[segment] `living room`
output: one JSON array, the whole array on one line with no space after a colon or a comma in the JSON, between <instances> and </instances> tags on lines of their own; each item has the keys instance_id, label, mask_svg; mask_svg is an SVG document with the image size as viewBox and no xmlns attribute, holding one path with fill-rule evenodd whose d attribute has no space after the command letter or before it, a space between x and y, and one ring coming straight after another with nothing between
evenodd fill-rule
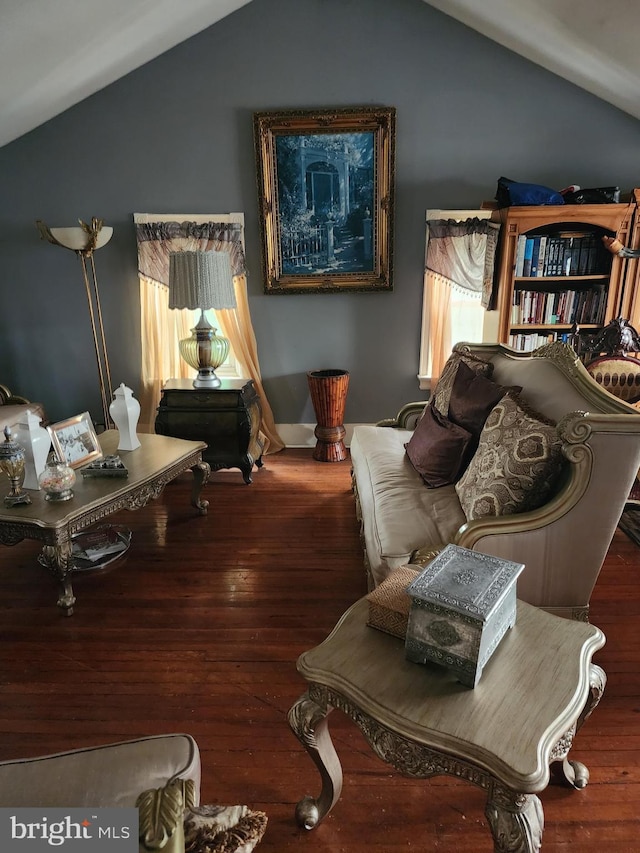
<instances>
[{"instance_id":1,"label":"living room","mask_svg":"<svg viewBox=\"0 0 640 853\"><path fill-rule=\"evenodd\" d=\"M30 399L41 401L51 422L100 408L91 334L79 270L71 255L40 241L35 220L59 227L98 216L114 229L113 239L96 257L113 378L138 392L141 360L140 306L134 212L190 214L244 213L248 293L265 391L278 427L307 426L316 422L305 376L310 369L339 368L350 371L345 423L369 424L394 415L405 402L425 396L418 386L426 208L469 209L493 198L500 175L553 187L617 185L629 192L637 183L638 119L474 31L421 0L252 0L216 23L0 148L4 311L0 312L2 383ZM289 108L311 109L388 105L397 109L393 291L377 293L269 294L264 293L253 128L253 112ZM12 701L3 718L9 721L0 757L7 758L151 733L129 725L124 717L83 734L83 702L70 690L68 723L49 719L46 691L20 717ZM82 605L62 628L47 583L42 567L23 568L36 554L21 545L3 552L3 566L18 562L25 577L12 575L6 591L20 592L20 607L5 595L14 633L20 619L30 623L30 639L20 634L46 672L50 629L58 632L60 656L64 649L61 632L99 631L101 619L110 620L91 605L93 620L82 616ZM208 522L217 529L212 547L202 526L193 535L187 499L172 523L199 540L204 564L215 572L216 548L232 548L222 537L228 513L247 511L271 464L269 456L248 487L235 471L212 476ZM366 590L355 518L347 517L344 548L358 576L340 575L341 592L317 625L305 625L292 604L286 614L274 607L273 620L302 630L307 644L320 641L349 603ZM357 770L379 777L362 786L359 834L374 833L365 818L373 803L386 810L384 790L398 781L363 754L360 743L351 756ZM300 564L319 546L323 560L336 557L329 520L335 511L327 488L319 497L326 514L304 528L306 540L296 540ZM270 849L356 849L356 832L345 842L333 813L333 838L297 836L293 821L286 841L275 838ZM584 819L605 794L605 785L567 796L566 824L545 834L545 849L561 849L571 841L563 833L578 799ZM126 515L135 537L144 537L142 523L163 525L184 491L179 484L143 515ZM348 465L319 466L305 449L295 451L297 464L308 466L307 489L323 477L324 467L341 471L339 507L348 508ZM593 843L616 849L610 835L618 820L627 821L635 790L627 775L618 816L604 816L605 830ZM259 544L248 513L243 542L234 541L236 563L247 575ZM238 738L224 759L251 769L251 740L243 740L238 719L228 724ZM228 802L224 771L209 769L203 801ZM402 823L385 834L377 849L405 849L414 837ZM293 670L284 695L298 682L294 661L305 645L276 649L280 668ZM411 785L414 822L438 780ZM268 539L271 558L277 564L296 530L293 521L281 536ZM85 50L87 75L110 13L106 10ZM322 586L305 575L297 596L322 595ZM626 652L619 668L634 669L630 628L625 622ZM635 554L622 538L615 564L630 566ZM486 827L470 840L468 849L491 849ZM228 603L243 594L234 579L220 592ZM607 593L619 602L631 591L629 579ZM157 623L171 624L172 614L165 603L154 612ZM224 720L224 707L208 703L207 717ZM174 719L173 731L191 730L189 717ZM142 663L131 648L129 664L129 679ZM164 700L149 684L150 710ZM459 805L475 817L482 812L473 790L475 806ZM161 599L149 565L142 573ZM580 737L598 727L598 709ZM206 659L207 651L199 646L187 659ZM179 540L170 553L175 560L187 544ZM56 702L62 702L64 683L56 684ZM272 507L269 521L277 530L278 514ZM291 810L302 792L290 791ZM110 599L109 585L101 582L105 602ZM75 627L77 617L88 620L82 631ZM291 737L291 754L303 752ZM170 682L170 649L164 649ZM263 808L266 796L248 804ZM233 629L230 612L221 623ZM304 755L295 765L307 772ZM299 612L317 617L321 608ZM612 645L612 627L602 625ZM242 803L237 787L228 794ZM634 765L628 752L620 764ZM132 598L142 606L141 589ZM339 729L343 742L353 736Z\"/></svg>"}]
</instances>

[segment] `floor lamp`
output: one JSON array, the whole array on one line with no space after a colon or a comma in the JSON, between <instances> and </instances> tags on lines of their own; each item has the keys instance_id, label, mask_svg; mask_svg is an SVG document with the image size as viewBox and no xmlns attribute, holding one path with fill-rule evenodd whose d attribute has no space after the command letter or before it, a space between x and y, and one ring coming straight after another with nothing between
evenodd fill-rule
<instances>
[{"instance_id":1,"label":"floor lamp","mask_svg":"<svg viewBox=\"0 0 640 853\"><path fill-rule=\"evenodd\" d=\"M105 429L109 429L112 424L109 412L109 407L113 399L113 392L100 303L98 284L94 260L94 251L105 245L112 238L113 228L103 225L103 221L94 217L89 225L81 220L79 226L72 227L50 228L40 220L36 221L41 237L51 243L74 251L80 260L88 304L92 332L98 369L101 399Z\"/></svg>"}]
</instances>

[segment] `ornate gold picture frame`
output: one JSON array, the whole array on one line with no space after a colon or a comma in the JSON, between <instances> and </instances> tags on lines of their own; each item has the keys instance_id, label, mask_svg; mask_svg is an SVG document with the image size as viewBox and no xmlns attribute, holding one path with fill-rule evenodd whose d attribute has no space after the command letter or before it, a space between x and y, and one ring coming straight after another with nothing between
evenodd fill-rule
<instances>
[{"instance_id":1,"label":"ornate gold picture frame","mask_svg":"<svg viewBox=\"0 0 640 853\"><path fill-rule=\"evenodd\" d=\"M307 111L290 110L254 113L254 135L256 151L260 217L266 293L313 293L347 291L392 291L392 269L395 145L395 107L364 107L360 108Z\"/></svg>"},{"instance_id":2,"label":"ornate gold picture frame","mask_svg":"<svg viewBox=\"0 0 640 853\"><path fill-rule=\"evenodd\" d=\"M89 411L68 419L51 425L47 427L51 437L53 449L60 460L65 462L72 468L79 468L103 456Z\"/></svg>"}]
</instances>

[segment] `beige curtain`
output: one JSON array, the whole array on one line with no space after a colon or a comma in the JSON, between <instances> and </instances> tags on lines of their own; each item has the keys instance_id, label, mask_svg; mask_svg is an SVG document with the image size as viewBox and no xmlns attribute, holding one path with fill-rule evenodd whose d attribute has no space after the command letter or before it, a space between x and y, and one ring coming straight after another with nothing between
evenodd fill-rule
<instances>
[{"instance_id":1,"label":"beige curtain","mask_svg":"<svg viewBox=\"0 0 640 853\"><path fill-rule=\"evenodd\" d=\"M424 283L428 317L428 329L427 354L428 374L431 378L433 388L441 372L444 365L451 352L452 347L451 332L451 288L447 280L426 268Z\"/></svg>"},{"instance_id":2,"label":"beige curtain","mask_svg":"<svg viewBox=\"0 0 640 853\"><path fill-rule=\"evenodd\" d=\"M133 214L137 233L141 315L142 358L140 430L152 432L162 386L170 378L189 377L194 373L179 355L178 340L188 336L196 318L194 312L168 309L168 273L170 252L205 250L229 251L238 308L215 312L222 332L229 340L235 357L247 377L252 379L261 400L262 416L261 430L265 454L283 449L284 444L277 433L271 408L264 392L261 377L256 341L249 310L242 238L243 226L241 221L231 221L231 217L242 219L242 215L208 216Z\"/></svg>"}]
</instances>

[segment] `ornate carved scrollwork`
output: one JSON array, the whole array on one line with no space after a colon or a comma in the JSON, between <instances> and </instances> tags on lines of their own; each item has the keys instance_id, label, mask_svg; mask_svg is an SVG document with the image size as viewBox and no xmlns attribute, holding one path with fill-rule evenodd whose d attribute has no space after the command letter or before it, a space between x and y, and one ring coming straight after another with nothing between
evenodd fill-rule
<instances>
[{"instance_id":1,"label":"ornate carved scrollwork","mask_svg":"<svg viewBox=\"0 0 640 853\"><path fill-rule=\"evenodd\" d=\"M596 664L591 663L589 668L590 684L589 696L583 710L578 719L576 726L576 731L578 731L591 714L599 702L604 692L607 681L607 677L605 672L601 667Z\"/></svg>"},{"instance_id":2,"label":"ornate carved scrollwork","mask_svg":"<svg viewBox=\"0 0 640 853\"><path fill-rule=\"evenodd\" d=\"M183 813L185 808L192 808L195 803L195 788L193 780L176 779L171 781L162 788L148 790L140 794L136 802L139 812L139 836L141 847L145 850L153 851L161 850L173 853L184 849Z\"/></svg>"},{"instance_id":3,"label":"ornate carved scrollwork","mask_svg":"<svg viewBox=\"0 0 640 853\"><path fill-rule=\"evenodd\" d=\"M558 341L543 345L535 350L531 355L533 358L546 358L559 365L560 369L572 376L577 376L579 372L578 366L579 358L573 349L568 344Z\"/></svg>"},{"instance_id":4,"label":"ornate carved scrollwork","mask_svg":"<svg viewBox=\"0 0 640 853\"><path fill-rule=\"evenodd\" d=\"M571 748L576 729L576 724L574 724L569 731L564 734L553 747L550 754L550 762L562 759L567 755Z\"/></svg>"},{"instance_id":5,"label":"ornate carved scrollwork","mask_svg":"<svg viewBox=\"0 0 640 853\"><path fill-rule=\"evenodd\" d=\"M294 705L289 712L288 719L293 732L303 745L319 770L322 781L321 794L317 799L306 795L297 805L295 814L298 825L309 830L313 828L327 815L339 798L342 788L342 769L328 732L327 717L332 708L322 701L316 701L307 691Z\"/></svg>"},{"instance_id":6,"label":"ornate carved scrollwork","mask_svg":"<svg viewBox=\"0 0 640 853\"><path fill-rule=\"evenodd\" d=\"M384 761L394 767L404 775L416 778L428 778L435 775L450 775L470 782L484 789L488 789L494 782L493 777L468 762L439 752L405 738L377 722L343 697L327 688L313 683L309 690L309 694L317 705L327 705L343 712L356 724L375 753Z\"/></svg>"},{"instance_id":7,"label":"ornate carved scrollwork","mask_svg":"<svg viewBox=\"0 0 640 853\"><path fill-rule=\"evenodd\" d=\"M288 717L289 724L294 733L305 747L317 748L315 733L316 726L326 717L330 710L326 705L320 705L316 699L311 699L307 692L293 705L289 712Z\"/></svg>"},{"instance_id":8,"label":"ornate carved scrollwork","mask_svg":"<svg viewBox=\"0 0 640 853\"><path fill-rule=\"evenodd\" d=\"M15 545L22 541L25 537L19 525L7 525L0 528L0 544L10 546Z\"/></svg>"},{"instance_id":9,"label":"ornate carved scrollwork","mask_svg":"<svg viewBox=\"0 0 640 853\"><path fill-rule=\"evenodd\" d=\"M542 806L538 797L534 795L523 795L511 799L511 802L498 802L493 796L488 799L485 810L485 814L490 825L494 841L494 850L498 853L535 853L541 849L544 818Z\"/></svg>"}]
</instances>

